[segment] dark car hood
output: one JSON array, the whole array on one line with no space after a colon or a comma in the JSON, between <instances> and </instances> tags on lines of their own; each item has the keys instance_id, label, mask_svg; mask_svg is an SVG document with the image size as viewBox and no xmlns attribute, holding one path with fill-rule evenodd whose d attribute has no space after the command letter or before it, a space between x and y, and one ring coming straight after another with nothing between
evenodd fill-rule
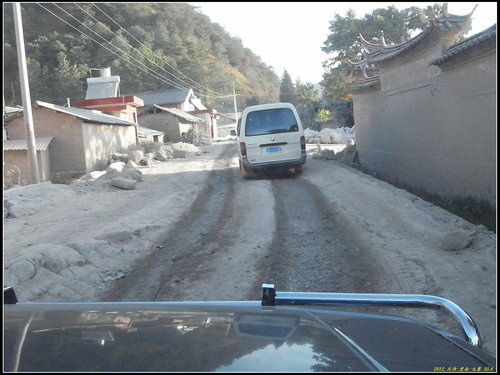
<instances>
[{"instance_id":1,"label":"dark car hood","mask_svg":"<svg viewBox=\"0 0 500 375\"><path fill-rule=\"evenodd\" d=\"M171 371L207 372L212 371L281 371L285 372L336 371L444 371L463 368L476 369L494 365L493 359L460 339L443 336L427 326L407 319L381 315L315 310L293 307L263 307L249 303L220 304L216 303L201 304L132 303L44 304L25 303L4 306L4 371L112 371L116 372Z\"/></svg>"}]
</instances>

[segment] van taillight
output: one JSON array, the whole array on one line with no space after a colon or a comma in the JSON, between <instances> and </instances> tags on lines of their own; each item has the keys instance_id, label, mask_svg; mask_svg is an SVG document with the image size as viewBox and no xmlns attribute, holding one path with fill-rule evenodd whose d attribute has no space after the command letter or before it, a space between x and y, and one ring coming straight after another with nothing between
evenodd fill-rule
<instances>
[{"instance_id":1,"label":"van taillight","mask_svg":"<svg viewBox=\"0 0 500 375\"><path fill-rule=\"evenodd\" d=\"M300 138L301 150L304 151L306 150L306 145L305 136L301 136Z\"/></svg>"},{"instance_id":2,"label":"van taillight","mask_svg":"<svg viewBox=\"0 0 500 375\"><path fill-rule=\"evenodd\" d=\"M245 142L240 142L240 151L242 156L247 156L246 147L246 146Z\"/></svg>"}]
</instances>

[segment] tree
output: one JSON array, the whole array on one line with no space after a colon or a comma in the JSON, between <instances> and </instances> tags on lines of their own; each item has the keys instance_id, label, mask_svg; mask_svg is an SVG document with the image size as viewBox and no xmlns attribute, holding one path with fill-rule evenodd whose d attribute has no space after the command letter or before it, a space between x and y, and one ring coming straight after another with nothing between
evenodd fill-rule
<instances>
[{"instance_id":1,"label":"tree","mask_svg":"<svg viewBox=\"0 0 500 375\"><path fill-rule=\"evenodd\" d=\"M298 80L296 83L297 100L296 105L297 110L302 122L304 128L311 128L317 130L318 128L318 124L316 120L318 113L320 109L320 99L317 91L312 83L302 83Z\"/></svg>"},{"instance_id":2,"label":"tree","mask_svg":"<svg viewBox=\"0 0 500 375\"><path fill-rule=\"evenodd\" d=\"M27 58L30 62L30 86L34 88L33 99L64 104L66 97L83 94L80 87L86 88L83 66L95 68L111 67L112 75L120 75L120 90L122 94L168 89L181 86L191 88L206 96L208 106L214 105L218 96L232 93L232 81L235 81L238 92L239 106L245 106L245 101L264 103L278 101L280 80L271 67L266 65L249 49L244 47L240 39L231 37L220 25L213 24L208 17L195 11L191 5L181 3L70 3L22 3L23 24ZM7 2L4 14L4 72L5 102L11 105L20 104L19 82L12 5Z\"/></svg>"},{"instance_id":3,"label":"tree","mask_svg":"<svg viewBox=\"0 0 500 375\"><path fill-rule=\"evenodd\" d=\"M321 84L324 88L324 95L329 101L338 102L350 100L343 78L350 65L347 60L357 61L362 59L362 47L359 41L359 33L368 41L380 42L382 33L387 44L400 43L411 38L412 34L416 31L424 29L427 24L427 17L424 9L416 7L407 8L400 11L393 5L386 8L379 8L361 18L357 18L354 10L349 10L344 17L336 14L329 28L332 33L327 38L321 50L333 56L323 63L325 70ZM433 10L438 11L443 7L439 4L435 4Z\"/></svg>"},{"instance_id":4,"label":"tree","mask_svg":"<svg viewBox=\"0 0 500 375\"><path fill-rule=\"evenodd\" d=\"M53 83L52 87L54 87L53 96L59 102L64 103L64 98L69 98L74 101L85 97L86 86L84 78L86 77L89 67L85 64L72 64L68 59L65 53L61 52L57 54L58 65L52 77Z\"/></svg>"},{"instance_id":5,"label":"tree","mask_svg":"<svg viewBox=\"0 0 500 375\"><path fill-rule=\"evenodd\" d=\"M288 103L295 105L297 104L297 95L295 87L289 74L285 68L281 81L280 90L280 94L279 98L281 102Z\"/></svg>"}]
</instances>

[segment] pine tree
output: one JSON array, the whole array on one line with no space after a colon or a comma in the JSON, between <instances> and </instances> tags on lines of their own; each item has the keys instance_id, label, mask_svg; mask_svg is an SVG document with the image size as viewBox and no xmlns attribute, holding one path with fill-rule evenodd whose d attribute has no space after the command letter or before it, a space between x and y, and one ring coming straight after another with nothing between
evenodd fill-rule
<instances>
[{"instance_id":1,"label":"pine tree","mask_svg":"<svg viewBox=\"0 0 500 375\"><path fill-rule=\"evenodd\" d=\"M296 106L297 102L297 95L295 87L289 74L285 68L283 75L281 79L280 91L280 95L279 97L281 102L286 103L290 103Z\"/></svg>"}]
</instances>

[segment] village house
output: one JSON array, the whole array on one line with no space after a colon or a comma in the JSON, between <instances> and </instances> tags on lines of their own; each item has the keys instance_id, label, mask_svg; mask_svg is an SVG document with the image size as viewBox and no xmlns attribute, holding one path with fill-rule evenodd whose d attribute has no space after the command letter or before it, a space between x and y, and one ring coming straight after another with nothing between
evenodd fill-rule
<instances>
[{"instance_id":1,"label":"village house","mask_svg":"<svg viewBox=\"0 0 500 375\"><path fill-rule=\"evenodd\" d=\"M198 110L190 111L189 114L199 118L203 120L204 122L203 126L200 125L201 130L212 139L216 139L218 135L217 131L218 127L217 121L219 117L216 109L206 109L204 110Z\"/></svg>"},{"instance_id":2,"label":"village house","mask_svg":"<svg viewBox=\"0 0 500 375\"><path fill-rule=\"evenodd\" d=\"M141 126L150 127L154 126L154 129L159 130L168 129L165 137L165 141L178 141L182 139L177 134L187 133L189 129L183 125L190 124L196 124L197 130L212 138L217 138L217 111L213 109L209 109L203 105L200 99L196 97L192 89L186 90L176 89L155 92L136 93L132 95L143 100L144 107L139 110L139 116L138 121ZM180 116L166 116L165 112L160 108L175 109L183 112L175 112ZM189 121L185 114L200 118L204 122L196 121ZM174 122L162 124L163 119L170 120L171 118ZM157 119L153 120L156 116Z\"/></svg>"},{"instance_id":3,"label":"village house","mask_svg":"<svg viewBox=\"0 0 500 375\"><path fill-rule=\"evenodd\" d=\"M191 129L203 131L205 134L207 131L205 121L177 108L167 108L154 104L147 112L143 112L139 117L140 125L148 128L163 132L164 136L161 142L167 142L172 141L176 142L185 140L185 137ZM201 126L201 130L197 128Z\"/></svg>"},{"instance_id":4,"label":"village house","mask_svg":"<svg viewBox=\"0 0 500 375\"><path fill-rule=\"evenodd\" d=\"M163 141L165 134L164 132L140 126L137 127L139 143L144 144L144 143L163 142Z\"/></svg>"},{"instance_id":5,"label":"village house","mask_svg":"<svg viewBox=\"0 0 500 375\"><path fill-rule=\"evenodd\" d=\"M126 150L130 145L135 144L137 139L136 124L102 112L72 107L64 107L53 104L37 101L37 105L33 107L33 124L39 164L40 181L62 182L90 171L107 167L109 158L113 152ZM9 140L4 142L4 169L21 169L21 184L29 183L29 172L27 168L27 154L24 119L22 115L12 119L5 124Z\"/></svg>"},{"instance_id":6,"label":"village house","mask_svg":"<svg viewBox=\"0 0 500 375\"><path fill-rule=\"evenodd\" d=\"M101 75L98 77L87 78L87 89L86 98L75 103L76 107L101 111L138 125L137 116L138 108L143 107L144 103L142 99L132 95L120 96L119 91L120 76L111 76L110 68L98 69Z\"/></svg>"},{"instance_id":7,"label":"village house","mask_svg":"<svg viewBox=\"0 0 500 375\"><path fill-rule=\"evenodd\" d=\"M143 102L143 107L138 111L139 115L150 110L155 105L157 105L166 108L175 108L187 112L198 110L206 110L207 108L202 104L200 99L194 94L192 89L187 90L177 89L170 89L172 90L167 90L155 92L150 92L127 94L140 98Z\"/></svg>"},{"instance_id":8,"label":"village house","mask_svg":"<svg viewBox=\"0 0 500 375\"><path fill-rule=\"evenodd\" d=\"M237 120L235 120L235 113L229 113L225 114L219 113L217 115L217 138L223 139L228 137L232 134L230 133L232 130L236 131L237 127L237 122L241 117L241 112L236 114Z\"/></svg>"},{"instance_id":9,"label":"village house","mask_svg":"<svg viewBox=\"0 0 500 375\"><path fill-rule=\"evenodd\" d=\"M350 90L353 96L357 157L362 167L393 183L449 198L470 197L488 201L495 208L496 199L496 25L457 43L457 38L469 30L472 13L462 16L449 14L445 3L442 14L436 15L428 8L429 24L422 32L406 42L389 46L381 35L379 43L368 42L361 37L360 42L364 49L363 60L352 63L352 71L346 79L350 82Z\"/></svg>"},{"instance_id":10,"label":"village house","mask_svg":"<svg viewBox=\"0 0 500 375\"><path fill-rule=\"evenodd\" d=\"M3 144L4 188L11 187L15 185L26 185L30 183L31 178L27 155L28 151L27 139L8 140L4 139ZM51 177L49 146L54 137L41 137L35 139L35 146L40 182L50 181Z\"/></svg>"},{"instance_id":11,"label":"village house","mask_svg":"<svg viewBox=\"0 0 500 375\"><path fill-rule=\"evenodd\" d=\"M137 116L137 108L143 105L142 99L132 96L118 96L120 76L111 76L110 68L100 69L100 77L87 78L87 89L86 98L76 102L76 107L66 107L39 101L33 109L33 122L39 169L40 181L63 182L93 170L106 168L113 152L124 152L130 146L145 138L157 139L163 134L153 131L141 130L141 138L138 131ZM25 184L29 183L28 175L27 148L24 121L21 111L4 110L4 120L8 141L4 143L4 168L10 171L14 178ZM14 175L17 170L19 176Z\"/></svg>"}]
</instances>

